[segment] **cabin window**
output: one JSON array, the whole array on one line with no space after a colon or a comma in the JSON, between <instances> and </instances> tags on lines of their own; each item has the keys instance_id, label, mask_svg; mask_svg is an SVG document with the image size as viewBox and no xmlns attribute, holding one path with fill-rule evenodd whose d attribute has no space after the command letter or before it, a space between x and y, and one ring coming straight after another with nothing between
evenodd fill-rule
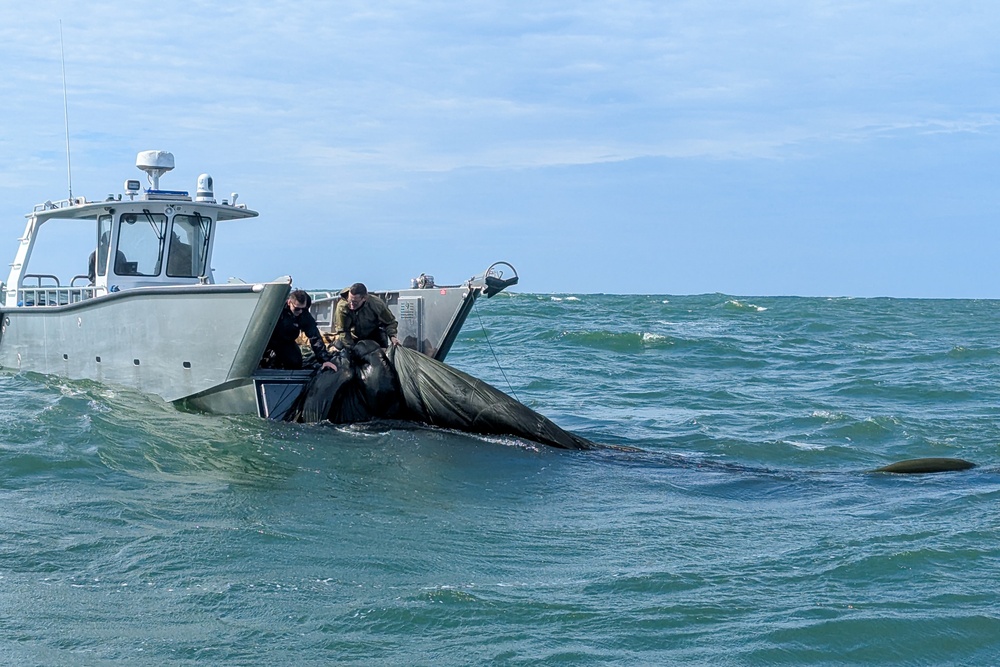
<instances>
[{"instance_id":1,"label":"cabin window","mask_svg":"<svg viewBox=\"0 0 1000 667\"><path fill-rule=\"evenodd\" d=\"M115 274L125 276L155 276L160 274L163 260L165 232L167 223L165 215L144 210L140 213L126 213L121 216L114 269Z\"/></svg>"},{"instance_id":2,"label":"cabin window","mask_svg":"<svg viewBox=\"0 0 1000 667\"><path fill-rule=\"evenodd\" d=\"M96 271L96 275L102 276L106 275L107 269L107 260L109 252L110 244L112 220L112 216L108 215L103 215L98 218L98 237Z\"/></svg>"},{"instance_id":3,"label":"cabin window","mask_svg":"<svg viewBox=\"0 0 1000 667\"><path fill-rule=\"evenodd\" d=\"M211 219L196 213L192 215L175 215L172 222L167 265L167 275L173 277L197 277L205 275L205 271L211 228Z\"/></svg>"}]
</instances>

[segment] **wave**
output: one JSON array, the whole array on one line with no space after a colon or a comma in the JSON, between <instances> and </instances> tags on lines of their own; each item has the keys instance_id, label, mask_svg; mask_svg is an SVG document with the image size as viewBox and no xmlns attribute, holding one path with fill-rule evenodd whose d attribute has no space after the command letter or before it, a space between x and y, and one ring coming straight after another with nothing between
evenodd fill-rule
<instances>
[{"instance_id":1,"label":"wave","mask_svg":"<svg viewBox=\"0 0 1000 667\"><path fill-rule=\"evenodd\" d=\"M577 332L563 332L558 336L565 342L586 347L595 347L611 351L621 352L642 350L651 347L669 346L674 344L674 340L665 335L648 332L635 332L625 333L606 331L581 331Z\"/></svg>"},{"instance_id":2,"label":"wave","mask_svg":"<svg viewBox=\"0 0 1000 667\"><path fill-rule=\"evenodd\" d=\"M992 347L971 348L959 345L951 348L947 353L948 358L958 360L966 360L971 361L997 359L1000 355L1000 349Z\"/></svg>"},{"instance_id":3,"label":"wave","mask_svg":"<svg viewBox=\"0 0 1000 667\"><path fill-rule=\"evenodd\" d=\"M723 304L723 308L727 310L736 311L763 312L768 310L769 308L742 301L735 299L730 299Z\"/></svg>"}]
</instances>

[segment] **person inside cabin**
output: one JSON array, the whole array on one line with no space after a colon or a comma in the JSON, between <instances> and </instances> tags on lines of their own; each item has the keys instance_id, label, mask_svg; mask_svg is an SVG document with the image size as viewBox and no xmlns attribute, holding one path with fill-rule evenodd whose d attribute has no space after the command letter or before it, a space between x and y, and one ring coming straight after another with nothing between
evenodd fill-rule
<instances>
[{"instance_id":1,"label":"person inside cabin","mask_svg":"<svg viewBox=\"0 0 1000 667\"><path fill-rule=\"evenodd\" d=\"M88 274L89 284L92 286L96 284L98 261L98 250L100 251L101 275L104 276L104 263L106 260L109 247L109 236L106 231L102 236L100 241L99 248L91 252L88 261ZM127 260L121 250L116 250L116 264L125 264Z\"/></svg>"},{"instance_id":2,"label":"person inside cabin","mask_svg":"<svg viewBox=\"0 0 1000 667\"><path fill-rule=\"evenodd\" d=\"M334 318L334 343L338 348L351 347L359 340L374 340L385 349L389 344L398 345L397 335L398 325L395 317L384 302L378 297L368 293L366 286L362 283L355 283L340 293L340 299L336 306Z\"/></svg>"},{"instance_id":3,"label":"person inside cabin","mask_svg":"<svg viewBox=\"0 0 1000 667\"><path fill-rule=\"evenodd\" d=\"M176 231L172 231L167 264L167 275L173 277L194 277L194 271L192 265L192 250L191 245L180 238Z\"/></svg>"},{"instance_id":4,"label":"person inside cabin","mask_svg":"<svg viewBox=\"0 0 1000 667\"><path fill-rule=\"evenodd\" d=\"M291 292L269 340L261 365L266 368L295 370L303 368L303 357L301 349L296 341L302 332L307 336L315 358L323 370L337 370L337 366L330 361L331 356L327 351L314 318L308 310L311 304L311 297L304 290L296 290Z\"/></svg>"},{"instance_id":5,"label":"person inside cabin","mask_svg":"<svg viewBox=\"0 0 1000 667\"><path fill-rule=\"evenodd\" d=\"M114 267L115 274L122 276L135 276L140 275L138 267L138 262L129 261L126 255L119 249L116 253L116 257Z\"/></svg>"}]
</instances>

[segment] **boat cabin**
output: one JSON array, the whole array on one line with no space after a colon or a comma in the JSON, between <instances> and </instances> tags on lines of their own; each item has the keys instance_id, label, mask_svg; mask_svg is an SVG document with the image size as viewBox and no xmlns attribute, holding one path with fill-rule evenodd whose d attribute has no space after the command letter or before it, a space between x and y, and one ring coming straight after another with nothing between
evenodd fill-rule
<instances>
[{"instance_id":1,"label":"boat cabin","mask_svg":"<svg viewBox=\"0 0 1000 667\"><path fill-rule=\"evenodd\" d=\"M81 197L36 205L30 214L4 289L5 309L66 305L132 288L215 283L211 265L216 222L255 217L258 213L236 203L237 195L233 194L230 201L215 202L212 176L199 175L195 196L183 191L159 189L159 177L174 168L173 154L163 151L145 151L138 154L136 166L147 174L149 186L144 188L138 179L125 181L124 192L96 203ZM47 265L36 271L32 267L44 264L31 260L38 241L50 228L55 235L66 229L66 221L90 226L89 239L80 249L79 262L65 275L55 272Z\"/></svg>"}]
</instances>

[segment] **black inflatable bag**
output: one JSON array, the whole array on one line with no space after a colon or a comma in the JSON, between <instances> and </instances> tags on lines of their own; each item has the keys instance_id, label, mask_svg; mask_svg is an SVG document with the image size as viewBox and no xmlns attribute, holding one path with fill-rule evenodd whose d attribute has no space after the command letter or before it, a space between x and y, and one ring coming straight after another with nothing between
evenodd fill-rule
<instances>
[{"instance_id":1,"label":"black inflatable bag","mask_svg":"<svg viewBox=\"0 0 1000 667\"><path fill-rule=\"evenodd\" d=\"M396 373L378 344L372 341L361 341L351 349L342 351L332 359L338 370L319 370L301 394L297 403L286 416L286 420L307 423L313 423L326 420L338 424L369 421L378 418L395 418L400 408L401 393Z\"/></svg>"},{"instance_id":2,"label":"black inflatable bag","mask_svg":"<svg viewBox=\"0 0 1000 667\"><path fill-rule=\"evenodd\" d=\"M394 346L389 349L388 355L399 379L404 407L401 417L437 426L473 433L491 435L510 435L565 449L590 449L598 447L595 443L564 430L548 419L488 384L449 366L405 347Z\"/></svg>"},{"instance_id":3,"label":"black inflatable bag","mask_svg":"<svg viewBox=\"0 0 1000 667\"><path fill-rule=\"evenodd\" d=\"M513 436L555 447L569 449L592 449L598 445L562 429L548 419L488 384L431 358L401 346L392 346L387 353L372 341L361 341L350 350L342 351L334 360L338 371L319 371L300 396L297 404L287 415L287 420L309 423L327 420L337 424L363 422L375 419L403 419L466 432L487 435Z\"/></svg>"}]
</instances>

